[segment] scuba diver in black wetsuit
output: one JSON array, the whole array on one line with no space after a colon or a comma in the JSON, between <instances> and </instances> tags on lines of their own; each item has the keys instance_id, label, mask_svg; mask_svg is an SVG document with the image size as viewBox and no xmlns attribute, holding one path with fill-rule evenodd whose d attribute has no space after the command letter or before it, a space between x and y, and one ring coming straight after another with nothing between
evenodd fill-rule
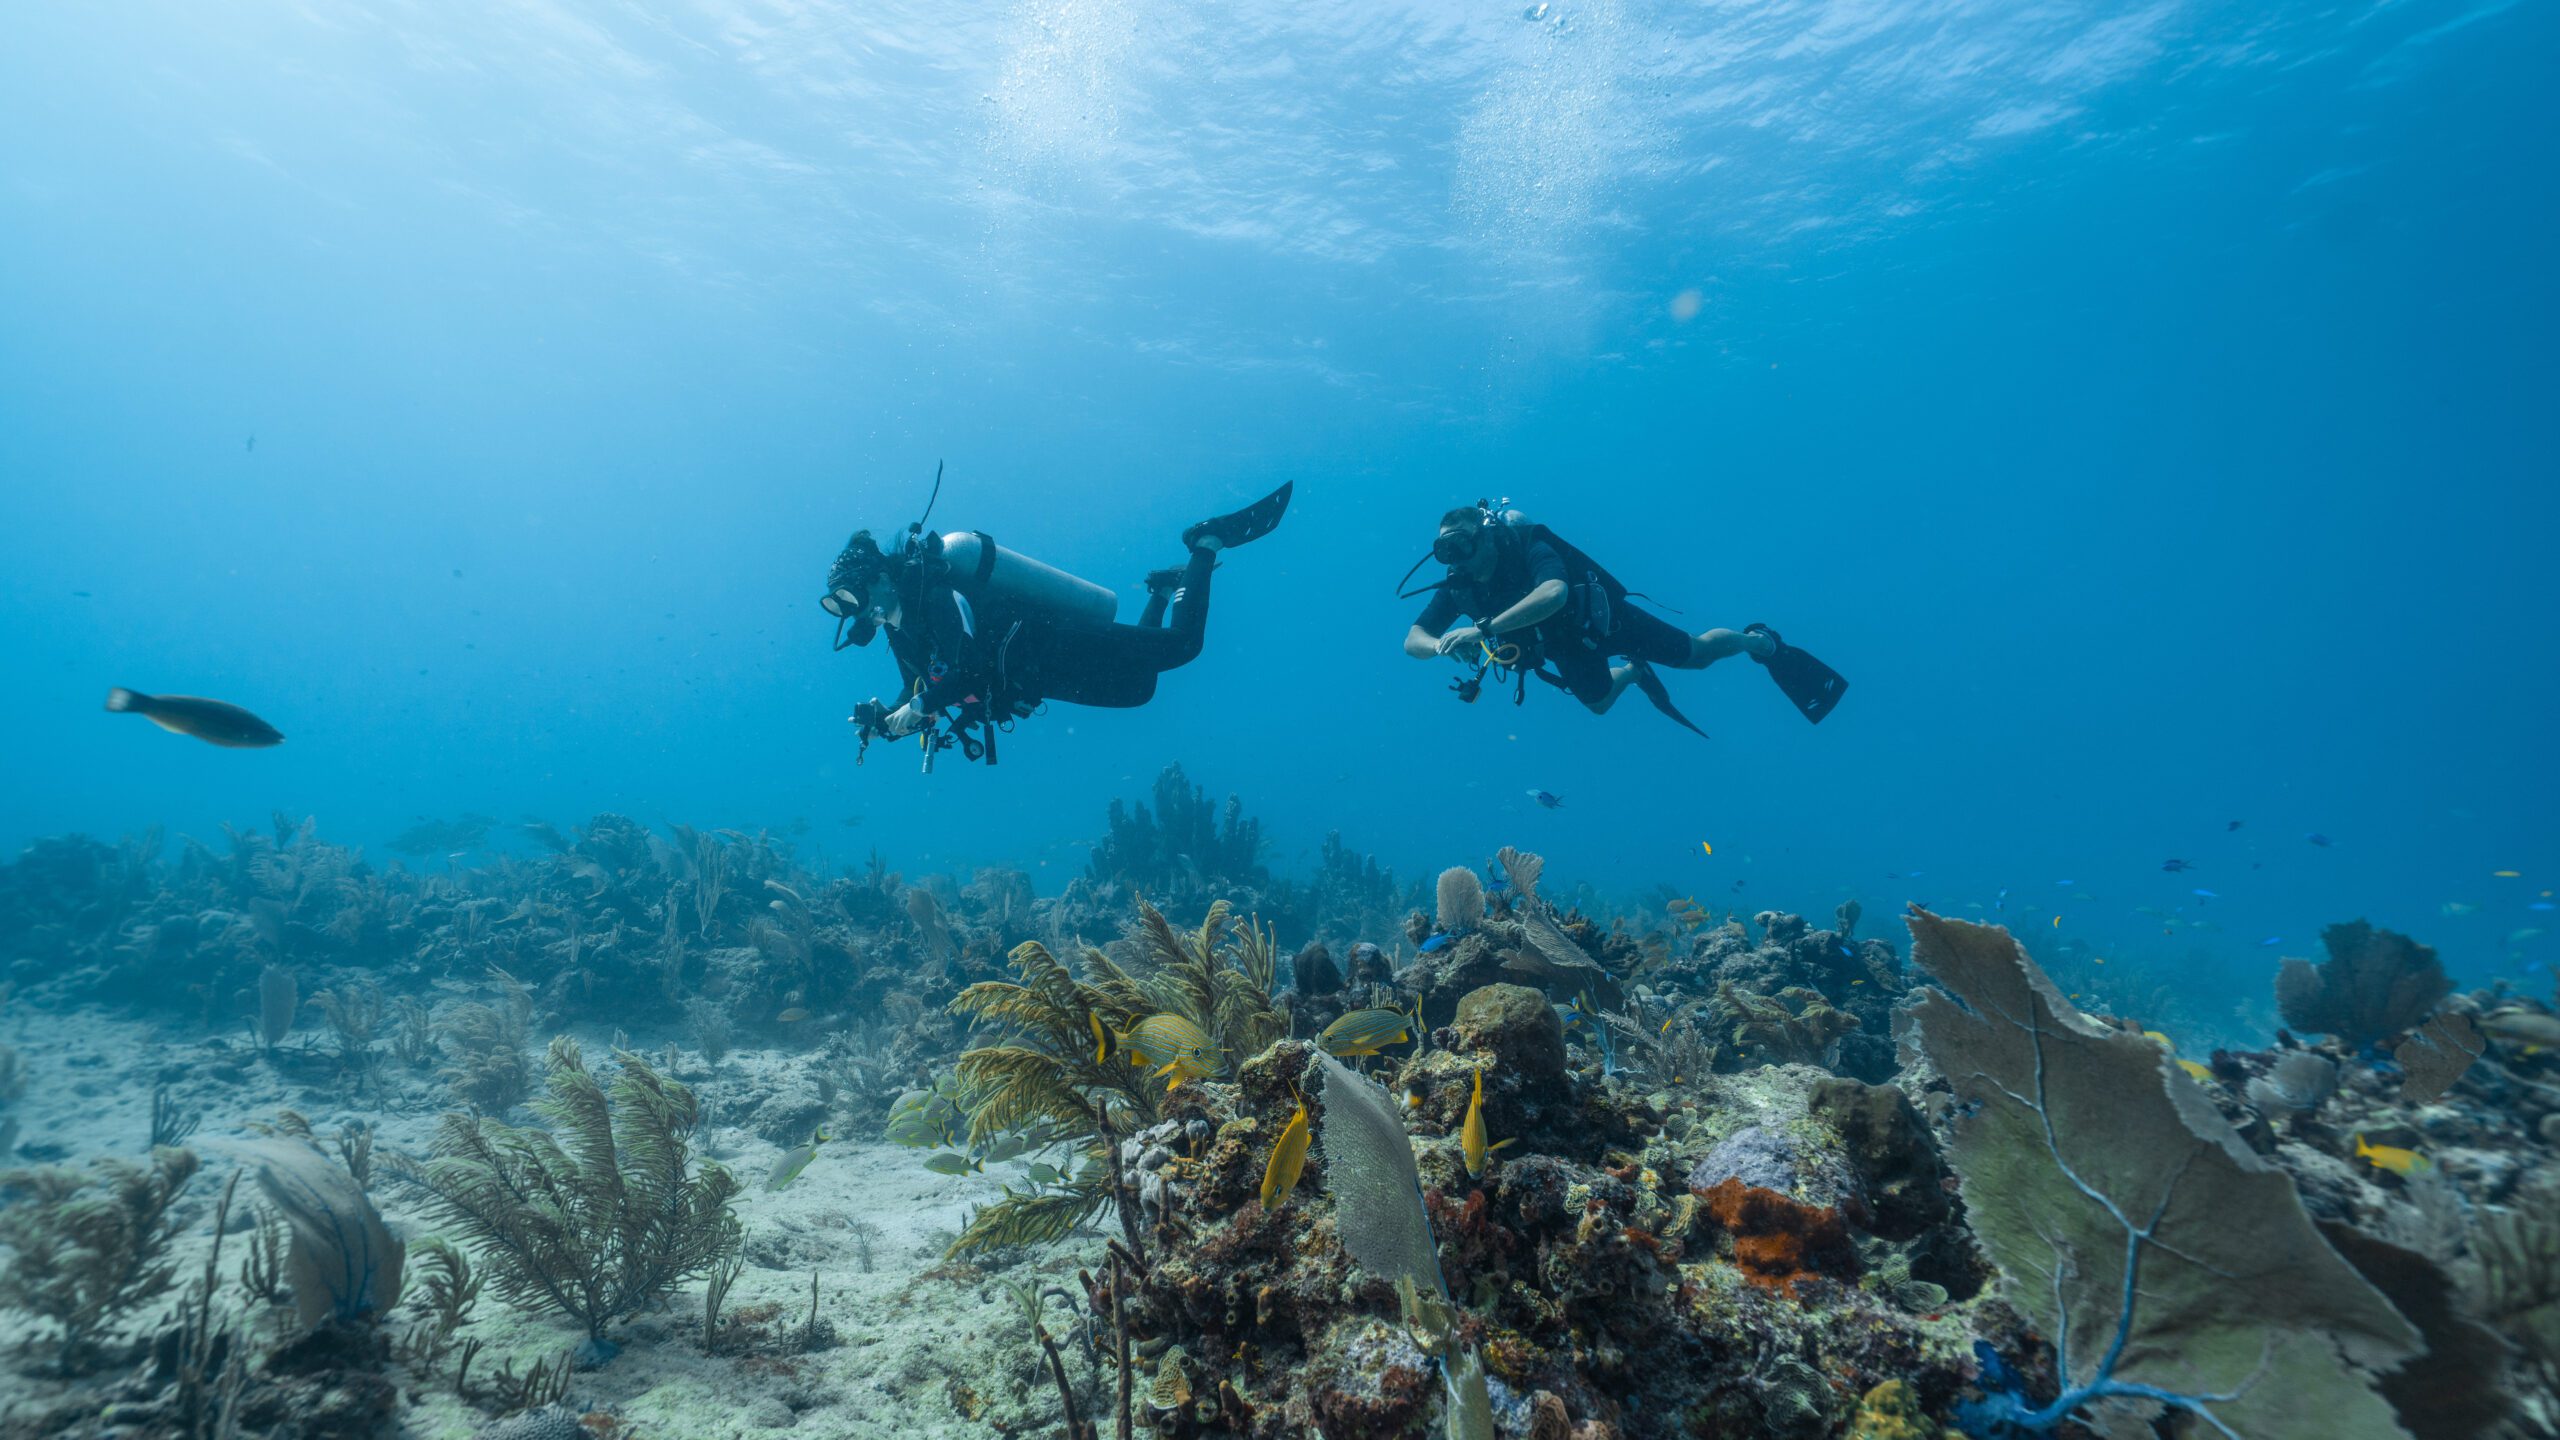
<instances>
[{"instance_id":1,"label":"scuba diver in black wetsuit","mask_svg":"<svg viewBox=\"0 0 2560 1440\"><path fill-rule=\"evenodd\" d=\"M833 562L821 604L838 622L837 649L865 644L884 627L902 678L901 704L866 701L852 717L866 750L872 738L901 739L921 733L927 770L936 751L957 745L967 758L995 761L996 735L1050 700L1107 708L1140 707L1153 697L1161 673L1190 662L1202 649L1217 554L1268 534L1279 524L1294 488L1286 484L1250 507L1192 525L1183 534L1188 562L1147 576L1148 600L1137 624L1116 623L1113 592L999 546L984 532L931 533L916 521L896 554L885 553L868 530L856 532Z\"/></svg>"},{"instance_id":2,"label":"scuba diver in black wetsuit","mask_svg":"<svg viewBox=\"0 0 2560 1440\"><path fill-rule=\"evenodd\" d=\"M1407 633L1403 649L1417 659L1452 656L1473 669L1451 687L1466 701L1476 700L1487 674L1514 678L1516 704L1529 673L1566 690L1595 713L1606 713L1632 683L1662 712L1683 726L1705 734L1675 707L1653 666L1700 670L1734 654L1749 654L1764 667L1809 721L1819 724L1846 690L1846 680L1763 624L1690 634L1632 605L1628 589L1580 551L1503 503L1481 502L1444 513L1431 552L1406 575L1435 560L1448 568L1446 579L1417 591L1399 590L1404 599L1427 591L1433 596Z\"/></svg>"}]
</instances>

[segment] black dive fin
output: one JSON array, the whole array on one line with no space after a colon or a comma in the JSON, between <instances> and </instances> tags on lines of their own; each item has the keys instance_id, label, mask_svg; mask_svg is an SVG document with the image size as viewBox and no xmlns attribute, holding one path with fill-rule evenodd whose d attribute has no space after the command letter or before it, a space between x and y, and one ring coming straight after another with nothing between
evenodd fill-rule
<instances>
[{"instance_id":1,"label":"black dive fin","mask_svg":"<svg viewBox=\"0 0 2560 1440\"><path fill-rule=\"evenodd\" d=\"M1672 700L1666 687L1650 665L1641 661L1630 661L1634 674L1634 682L1644 695L1661 713L1703 738L1710 738L1705 731L1683 714Z\"/></svg>"},{"instance_id":2,"label":"black dive fin","mask_svg":"<svg viewBox=\"0 0 2560 1440\"><path fill-rule=\"evenodd\" d=\"M1847 680L1808 652L1789 644L1763 624L1748 628L1767 634L1778 646L1772 657L1758 661L1770 674L1774 682L1810 723L1820 723L1831 712L1847 688Z\"/></svg>"},{"instance_id":3,"label":"black dive fin","mask_svg":"<svg viewBox=\"0 0 2560 1440\"><path fill-rule=\"evenodd\" d=\"M1186 546L1196 546L1202 538L1214 535L1224 548L1233 548L1269 534L1278 526L1292 498L1294 486L1293 480L1246 508L1193 525L1186 530L1183 537Z\"/></svg>"}]
</instances>

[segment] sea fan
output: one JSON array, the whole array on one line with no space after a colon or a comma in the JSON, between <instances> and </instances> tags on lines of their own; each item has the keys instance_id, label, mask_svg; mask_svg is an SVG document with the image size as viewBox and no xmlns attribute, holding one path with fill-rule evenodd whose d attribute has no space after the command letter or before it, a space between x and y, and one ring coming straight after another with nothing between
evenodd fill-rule
<instances>
[{"instance_id":1,"label":"sea fan","mask_svg":"<svg viewBox=\"0 0 2560 1440\"><path fill-rule=\"evenodd\" d=\"M406 1247L390 1230L355 1176L308 1142L283 1137L245 1142L242 1147L255 1168L260 1187L282 1215L292 1234L288 1271L300 1326L308 1330L328 1319L346 1321L389 1311L400 1296Z\"/></svg>"},{"instance_id":2,"label":"sea fan","mask_svg":"<svg viewBox=\"0 0 2560 1440\"><path fill-rule=\"evenodd\" d=\"M2303 1115L2317 1110L2337 1089L2339 1078L2336 1063L2308 1051L2291 1051L2277 1061L2267 1077L2251 1081L2247 1088L2248 1098L2262 1109L2279 1109Z\"/></svg>"},{"instance_id":3,"label":"sea fan","mask_svg":"<svg viewBox=\"0 0 2560 1440\"><path fill-rule=\"evenodd\" d=\"M1438 922L1442 931L1451 934L1463 934L1476 928L1484 921L1485 899L1482 883L1471 868L1461 866L1448 868L1439 876L1436 889Z\"/></svg>"}]
</instances>

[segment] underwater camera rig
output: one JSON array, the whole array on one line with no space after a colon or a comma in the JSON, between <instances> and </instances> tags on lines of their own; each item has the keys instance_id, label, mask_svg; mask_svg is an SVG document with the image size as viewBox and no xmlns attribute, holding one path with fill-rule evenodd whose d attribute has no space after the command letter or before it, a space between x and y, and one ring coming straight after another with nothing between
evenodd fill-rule
<instances>
[{"instance_id":1,"label":"underwater camera rig","mask_svg":"<svg viewBox=\"0 0 2560 1440\"><path fill-rule=\"evenodd\" d=\"M1509 683L1514 690L1514 705L1525 703L1525 680L1539 662L1524 655L1522 646L1514 642L1497 643L1479 639L1479 655L1459 661L1469 671L1451 682L1448 688L1464 703L1473 704L1480 698L1486 679L1490 676L1499 683Z\"/></svg>"},{"instance_id":2,"label":"underwater camera rig","mask_svg":"<svg viewBox=\"0 0 2560 1440\"><path fill-rule=\"evenodd\" d=\"M997 763L997 736L1000 730L1010 730L1010 722L997 722L981 703L973 702L952 712L934 712L914 735L921 753L920 770L927 775L933 773L938 754L956 747L967 761L984 761L991 766ZM858 736L857 767L865 763L872 740L885 737L885 722L891 708L874 700L857 704L853 718Z\"/></svg>"}]
</instances>

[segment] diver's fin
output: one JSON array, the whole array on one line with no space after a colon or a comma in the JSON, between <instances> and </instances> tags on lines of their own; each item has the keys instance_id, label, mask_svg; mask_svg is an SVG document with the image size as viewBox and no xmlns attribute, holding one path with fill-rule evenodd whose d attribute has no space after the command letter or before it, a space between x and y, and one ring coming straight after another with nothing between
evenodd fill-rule
<instances>
[{"instance_id":1,"label":"diver's fin","mask_svg":"<svg viewBox=\"0 0 2560 1440\"><path fill-rule=\"evenodd\" d=\"M1746 627L1746 633L1765 633L1777 647L1769 658L1755 660L1769 671L1774 682L1810 723L1820 723L1832 710L1847 688L1846 679L1809 653L1786 643L1771 627L1756 623Z\"/></svg>"},{"instance_id":2,"label":"diver's fin","mask_svg":"<svg viewBox=\"0 0 2560 1440\"><path fill-rule=\"evenodd\" d=\"M1650 703L1669 718L1703 738L1710 738L1707 733L1683 714L1672 700L1665 685L1650 665L1642 661L1630 661L1634 671L1634 682Z\"/></svg>"},{"instance_id":3,"label":"diver's fin","mask_svg":"<svg viewBox=\"0 0 2560 1440\"><path fill-rule=\"evenodd\" d=\"M1269 534L1280 522L1292 498L1294 481L1285 483L1273 492L1251 506L1195 524L1183 532L1185 546L1196 548L1204 538L1214 537L1222 548L1232 548Z\"/></svg>"}]
</instances>

